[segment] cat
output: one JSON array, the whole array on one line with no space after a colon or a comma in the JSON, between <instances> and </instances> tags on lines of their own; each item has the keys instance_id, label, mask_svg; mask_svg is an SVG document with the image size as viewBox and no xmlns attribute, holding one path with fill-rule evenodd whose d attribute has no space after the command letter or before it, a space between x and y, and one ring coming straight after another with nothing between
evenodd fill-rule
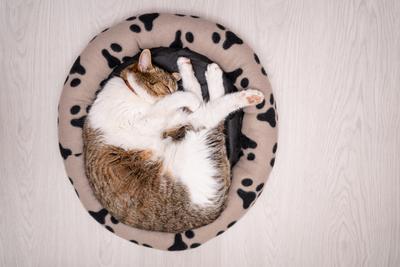
<instances>
[{"instance_id":1,"label":"cat","mask_svg":"<svg viewBox=\"0 0 400 267\"><path fill-rule=\"evenodd\" d=\"M86 175L97 199L116 219L128 225L146 230L176 233L206 225L215 220L225 208L227 195L231 180L230 167L225 146L225 137L223 131L223 121L231 113L241 108L258 104L265 99L260 91L250 89L225 95L222 76L223 72L215 62L207 66L206 76L210 97L209 102L203 103L200 84L195 77L190 59L183 57L178 58L177 62L179 73L170 73L152 64L150 51L146 49L141 52L138 60L123 70L120 75L112 78L105 84L92 105L84 125L84 151ZM184 91L177 91L177 82L181 78Z\"/></svg>"}]
</instances>

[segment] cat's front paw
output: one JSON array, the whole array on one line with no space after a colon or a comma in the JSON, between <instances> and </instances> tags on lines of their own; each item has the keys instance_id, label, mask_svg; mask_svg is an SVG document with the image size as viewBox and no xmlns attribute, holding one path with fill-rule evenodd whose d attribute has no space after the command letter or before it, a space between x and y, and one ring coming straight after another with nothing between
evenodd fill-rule
<instances>
[{"instance_id":1,"label":"cat's front paw","mask_svg":"<svg viewBox=\"0 0 400 267\"><path fill-rule=\"evenodd\" d=\"M190 59L185 57L179 57L177 61L177 65L180 73L182 76L191 76L193 72L193 68Z\"/></svg>"},{"instance_id":2,"label":"cat's front paw","mask_svg":"<svg viewBox=\"0 0 400 267\"><path fill-rule=\"evenodd\" d=\"M196 78L195 77L193 67L189 58L183 57L179 57L177 61L177 65L179 70L179 72L182 78L183 84L184 82L184 87L191 87L196 83L198 83Z\"/></svg>"},{"instance_id":3,"label":"cat's front paw","mask_svg":"<svg viewBox=\"0 0 400 267\"><path fill-rule=\"evenodd\" d=\"M207 66L207 70L205 74L206 78L213 79L222 80L222 71L218 64L214 63L212 63Z\"/></svg>"},{"instance_id":4,"label":"cat's front paw","mask_svg":"<svg viewBox=\"0 0 400 267\"><path fill-rule=\"evenodd\" d=\"M207 70L205 74L209 90L210 98L210 100L216 99L224 95L225 94L225 90L223 84L223 72L219 66L215 63L214 63L207 65Z\"/></svg>"},{"instance_id":5,"label":"cat's front paw","mask_svg":"<svg viewBox=\"0 0 400 267\"><path fill-rule=\"evenodd\" d=\"M195 75L190 59L189 59L185 57L179 57L177 61L178 68L182 79L182 84L184 88L185 91L192 92L196 94L198 98L202 99L202 96L201 87Z\"/></svg>"},{"instance_id":6,"label":"cat's front paw","mask_svg":"<svg viewBox=\"0 0 400 267\"><path fill-rule=\"evenodd\" d=\"M256 105L260 103L264 100L264 94L260 91L252 89L247 89L249 90L244 90L240 92L240 96L243 101L245 101L246 106L251 106Z\"/></svg>"}]
</instances>

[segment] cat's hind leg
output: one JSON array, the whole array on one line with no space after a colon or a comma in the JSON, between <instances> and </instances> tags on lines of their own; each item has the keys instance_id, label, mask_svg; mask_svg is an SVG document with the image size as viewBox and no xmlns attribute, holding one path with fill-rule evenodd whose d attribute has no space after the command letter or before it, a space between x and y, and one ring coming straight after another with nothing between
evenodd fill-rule
<instances>
[{"instance_id":1,"label":"cat's hind leg","mask_svg":"<svg viewBox=\"0 0 400 267\"><path fill-rule=\"evenodd\" d=\"M179 57L177 61L178 68L182 79L183 86L185 91L189 91L194 93L198 98L202 100L202 96L201 87L196 77L195 78L193 67L189 58L183 57Z\"/></svg>"},{"instance_id":2,"label":"cat's hind leg","mask_svg":"<svg viewBox=\"0 0 400 267\"><path fill-rule=\"evenodd\" d=\"M221 97L225 94L225 89L223 83L223 73L221 69L216 63L212 63L207 66L207 70L205 74L208 86L208 89L210 97L210 101L214 100Z\"/></svg>"},{"instance_id":3,"label":"cat's hind leg","mask_svg":"<svg viewBox=\"0 0 400 267\"><path fill-rule=\"evenodd\" d=\"M221 97L211 101L202 106L193 113L188 116L188 120L192 125L194 129L211 129L215 127L222 121L231 113L242 108L256 105L260 103L264 100L264 95L258 90L249 89L225 95Z\"/></svg>"}]
</instances>

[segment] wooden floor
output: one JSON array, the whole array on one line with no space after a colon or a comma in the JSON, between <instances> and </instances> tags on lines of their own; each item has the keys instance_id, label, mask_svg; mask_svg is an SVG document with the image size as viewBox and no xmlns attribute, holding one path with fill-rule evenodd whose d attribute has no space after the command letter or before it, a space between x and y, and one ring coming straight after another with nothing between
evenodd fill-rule
<instances>
[{"instance_id":1,"label":"wooden floor","mask_svg":"<svg viewBox=\"0 0 400 267\"><path fill-rule=\"evenodd\" d=\"M130 1L28 1L0 0L0 252L0 266L238 266L400 266L400 0L375 0L317 1L313 0L221 1L190 1L184 0ZM241 35L257 52L269 75L276 95L280 122L279 145L275 168L267 184L263 195L247 215L226 233L196 249L177 253L159 251L134 245L108 232L89 216L80 203L67 179L57 145L57 105L64 79L75 58L96 33L128 16L154 10L164 12L192 13L222 23Z\"/></svg>"}]
</instances>

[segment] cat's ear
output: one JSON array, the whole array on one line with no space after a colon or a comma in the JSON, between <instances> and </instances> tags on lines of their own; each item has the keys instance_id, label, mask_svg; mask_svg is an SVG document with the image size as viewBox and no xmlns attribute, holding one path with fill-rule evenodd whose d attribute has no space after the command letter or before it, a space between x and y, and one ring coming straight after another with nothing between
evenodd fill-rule
<instances>
[{"instance_id":1,"label":"cat's ear","mask_svg":"<svg viewBox=\"0 0 400 267\"><path fill-rule=\"evenodd\" d=\"M151 55L150 50L148 49L144 49L141 53L139 57L138 66L138 67L141 72L145 72L151 69L152 68Z\"/></svg>"},{"instance_id":2,"label":"cat's ear","mask_svg":"<svg viewBox=\"0 0 400 267\"><path fill-rule=\"evenodd\" d=\"M177 81L181 80L181 76L180 73L176 72L173 72L172 74L173 78Z\"/></svg>"}]
</instances>

